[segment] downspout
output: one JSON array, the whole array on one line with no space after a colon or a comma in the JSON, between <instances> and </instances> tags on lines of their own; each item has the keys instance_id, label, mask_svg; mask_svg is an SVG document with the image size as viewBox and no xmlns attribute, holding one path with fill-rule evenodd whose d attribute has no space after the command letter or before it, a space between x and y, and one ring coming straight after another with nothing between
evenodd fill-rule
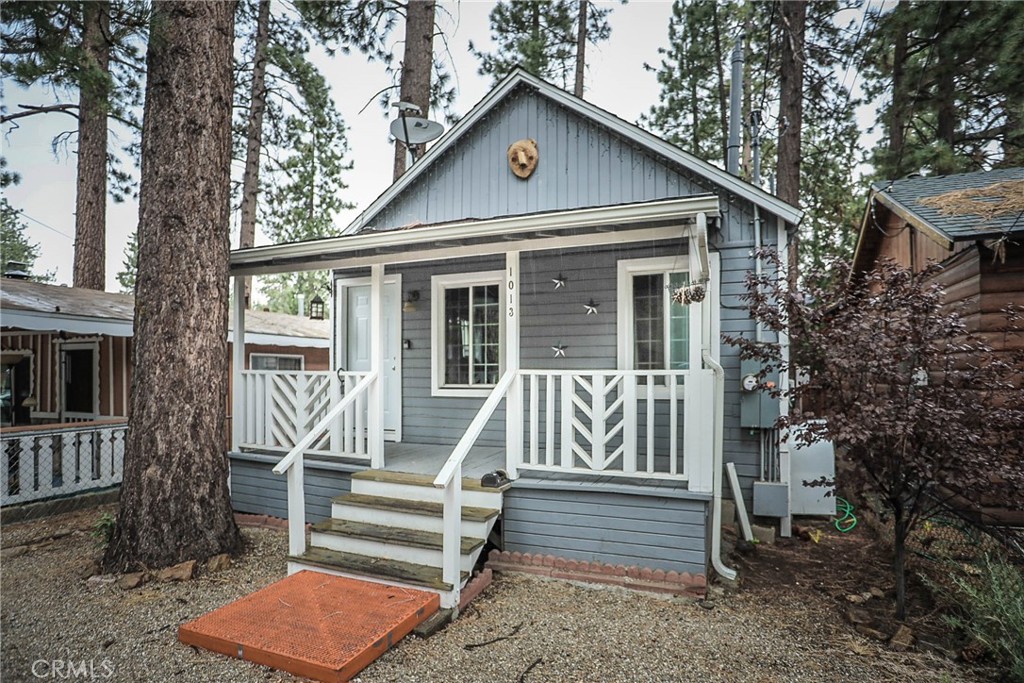
<instances>
[{"instance_id":1,"label":"downspout","mask_svg":"<svg viewBox=\"0 0 1024 683\"><path fill-rule=\"evenodd\" d=\"M712 540L711 557L713 567L719 575L728 580L736 580L737 571L725 565L721 557L721 512L723 480L722 476L723 464L724 404L725 376L723 367L711 357L710 351L706 346L702 351L703 363L714 372L716 388L715 395L715 425L713 447L713 491L712 514Z\"/></svg>"}]
</instances>

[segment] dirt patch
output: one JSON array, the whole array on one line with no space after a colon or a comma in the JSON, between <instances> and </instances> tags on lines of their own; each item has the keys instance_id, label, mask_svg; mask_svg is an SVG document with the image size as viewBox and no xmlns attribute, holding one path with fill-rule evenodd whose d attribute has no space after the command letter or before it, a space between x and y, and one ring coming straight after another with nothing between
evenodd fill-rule
<instances>
[{"instance_id":1,"label":"dirt patch","mask_svg":"<svg viewBox=\"0 0 1024 683\"><path fill-rule=\"evenodd\" d=\"M840 532L828 521L811 521L796 527L794 537L780 539L773 545L757 545L751 552L735 554L734 561L742 575L742 591L767 599L782 592L790 596L823 599L847 631L895 650L912 648L944 657L959 659L966 643L942 621L943 605L938 604L919 574L920 566L911 561L907 574L907 620L895 620L895 580L892 568L891 547L871 529L862 525L847 533Z\"/></svg>"}]
</instances>

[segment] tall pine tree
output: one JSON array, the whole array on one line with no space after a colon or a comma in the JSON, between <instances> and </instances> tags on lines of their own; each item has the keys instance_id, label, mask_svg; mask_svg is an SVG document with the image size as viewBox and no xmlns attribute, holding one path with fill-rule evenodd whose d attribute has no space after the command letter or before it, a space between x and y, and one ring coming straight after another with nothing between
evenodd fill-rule
<instances>
[{"instance_id":1,"label":"tall pine tree","mask_svg":"<svg viewBox=\"0 0 1024 683\"><path fill-rule=\"evenodd\" d=\"M492 82L496 83L518 66L543 79L559 84L563 88L582 96L582 74L586 44L597 44L609 39L611 30L607 18L612 8L598 6L587 0L502 0L496 4L489 17L491 36L496 48L492 53L481 50L470 40L469 51L480 60L479 74L492 77Z\"/></svg>"}]
</instances>

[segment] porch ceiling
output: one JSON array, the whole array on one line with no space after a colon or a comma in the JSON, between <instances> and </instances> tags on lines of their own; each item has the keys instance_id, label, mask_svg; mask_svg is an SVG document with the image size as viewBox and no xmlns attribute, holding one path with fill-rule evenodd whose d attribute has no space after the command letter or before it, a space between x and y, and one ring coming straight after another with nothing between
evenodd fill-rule
<instances>
[{"instance_id":1,"label":"porch ceiling","mask_svg":"<svg viewBox=\"0 0 1024 683\"><path fill-rule=\"evenodd\" d=\"M714 194L668 200L478 220L352 235L233 251L231 255L231 275L251 275L326 269L385 263L419 261L512 251L530 251L576 244L640 241L681 237L685 233L672 231L691 223L701 213L710 217L719 215L719 199Z\"/></svg>"}]
</instances>

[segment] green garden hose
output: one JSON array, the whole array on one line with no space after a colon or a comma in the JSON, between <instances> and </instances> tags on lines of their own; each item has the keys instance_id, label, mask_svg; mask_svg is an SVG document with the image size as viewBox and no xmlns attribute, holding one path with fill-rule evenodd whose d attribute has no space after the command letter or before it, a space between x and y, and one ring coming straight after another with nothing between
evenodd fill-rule
<instances>
[{"instance_id":1,"label":"green garden hose","mask_svg":"<svg viewBox=\"0 0 1024 683\"><path fill-rule=\"evenodd\" d=\"M837 530L843 533L847 533L856 527L858 519L853 515L854 506L844 498L838 497L836 506L837 516L835 523Z\"/></svg>"}]
</instances>

